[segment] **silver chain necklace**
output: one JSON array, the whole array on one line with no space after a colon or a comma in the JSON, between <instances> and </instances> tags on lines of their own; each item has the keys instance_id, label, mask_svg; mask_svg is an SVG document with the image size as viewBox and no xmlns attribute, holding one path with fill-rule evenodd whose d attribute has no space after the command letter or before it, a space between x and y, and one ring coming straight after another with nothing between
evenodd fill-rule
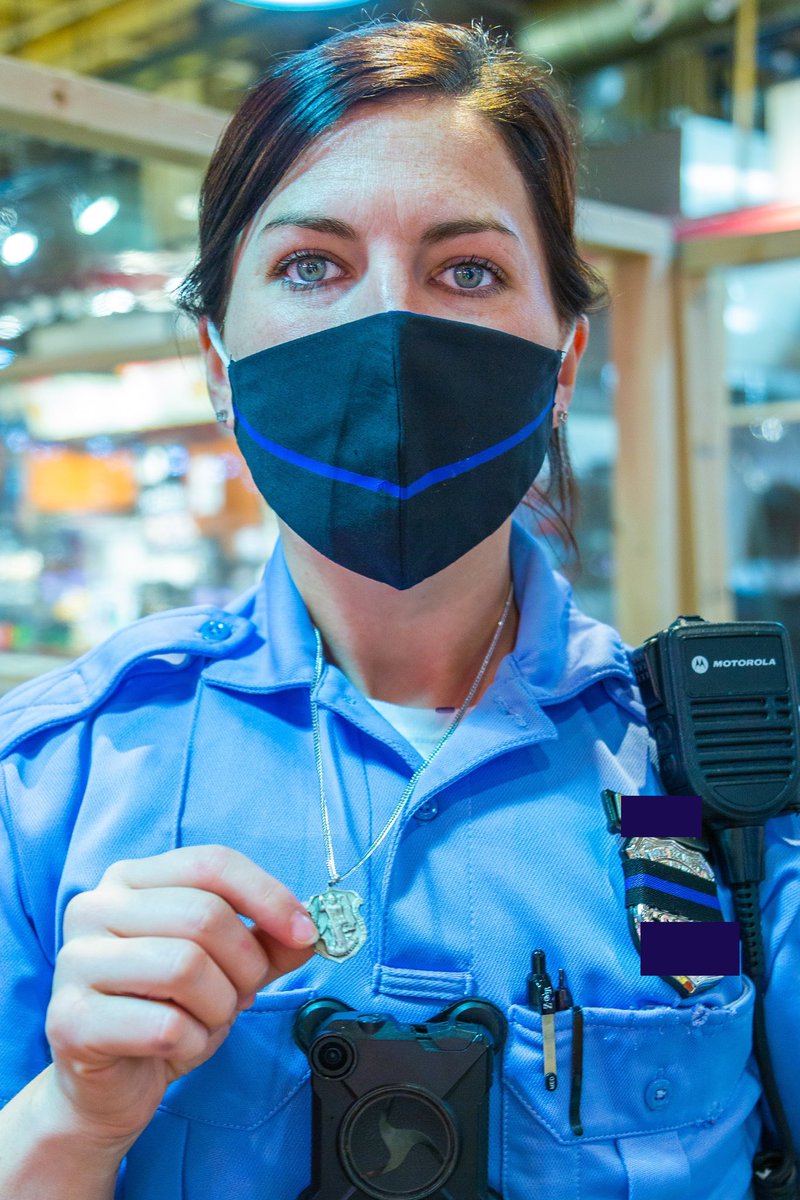
<instances>
[{"instance_id":1,"label":"silver chain necklace","mask_svg":"<svg viewBox=\"0 0 800 1200\"><path fill-rule=\"evenodd\" d=\"M314 947L317 953L332 960L343 961L355 955L365 943L367 934L366 926L360 910L364 900L356 891L338 888L338 884L361 867L383 842L399 818L421 775L451 736L467 710L493 657L507 620L513 597L512 583L490 645L477 674L465 698L434 749L415 770L384 827L359 860L345 872L339 873L336 867L324 786L319 713L316 694L321 679L324 661L321 635L315 627L316 649L315 671L310 696L315 762L319 787L320 807L329 881L326 889L309 900L306 905L321 935Z\"/></svg>"}]
</instances>

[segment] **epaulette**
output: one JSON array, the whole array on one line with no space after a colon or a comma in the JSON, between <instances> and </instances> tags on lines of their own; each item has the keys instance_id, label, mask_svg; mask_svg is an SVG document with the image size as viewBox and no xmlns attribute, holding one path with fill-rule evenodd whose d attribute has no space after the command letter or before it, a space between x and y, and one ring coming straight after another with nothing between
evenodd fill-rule
<instances>
[{"instance_id":1,"label":"epaulette","mask_svg":"<svg viewBox=\"0 0 800 1200\"><path fill-rule=\"evenodd\" d=\"M146 660L175 655L220 659L239 647L255 628L246 618L209 606L197 606L152 614L125 626L74 662L17 687L0 701L0 756L32 733L85 715L98 705L133 667Z\"/></svg>"}]
</instances>

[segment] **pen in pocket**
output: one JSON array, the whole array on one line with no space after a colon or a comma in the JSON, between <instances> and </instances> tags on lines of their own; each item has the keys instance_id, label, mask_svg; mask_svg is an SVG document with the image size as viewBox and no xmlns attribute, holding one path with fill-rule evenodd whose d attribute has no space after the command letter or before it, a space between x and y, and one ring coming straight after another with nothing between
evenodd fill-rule
<instances>
[{"instance_id":1,"label":"pen in pocket","mask_svg":"<svg viewBox=\"0 0 800 1200\"><path fill-rule=\"evenodd\" d=\"M575 1004L572 1008L572 1028L571 1071L569 1113L570 1124L573 1134L577 1137L583 1136L583 1129L580 1113L580 1107L583 1073L583 1010Z\"/></svg>"},{"instance_id":2,"label":"pen in pocket","mask_svg":"<svg viewBox=\"0 0 800 1200\"><path fill-rule=\"evenodd\" d=\"M542 1024L544 1062L543 1069L545 1085L548 1091L556 1090L558 1082L556 1060L554 1013L571 1009L572 1015L569 1114L570 1124L573 1134L578 1137L583 1136L580 1111L583 1071L583 1012L580 1006L573 1004L573 998L567 983L564 968L559 968L557 986L554 990L546 965L545 952L537 949L532 956L532 968L527 980L527 995L529 1007L542 1015Z\"/></svg>"},{"instance_id":3,"label":"pen in pocket","mask_svg":"<svg viewBox=\"0 0 800 1200\"><path fill-rule=\"evenodd\" d=\"M554 1014L557 1010L558 999L546 969L545 954L543 950L535 950L532 955L532 968L527 980L528 1006L542 1015L542 1027L544 1058L543 1070L545 1086L548 1091L557 1089L557 1077Z\"/></svg>"},{"instance_id":4,"label":"pen in pocket","mask_svg":"<svg viewBox=\"0 0 800 1200\"><path fill-rule=\"evenodd\" d=\"M583 1072L583 1012L580 1006L574 1005L571 993L567 986L564 969L560 968L558 975L558 985L555 990L556 1000L556 1011L572 1010L571 1052L571 1066L569 1112L570 1125L575 1136L583 1136L583 1129L580 1117L580 1106Z\"/></svg>"}]
</instances>

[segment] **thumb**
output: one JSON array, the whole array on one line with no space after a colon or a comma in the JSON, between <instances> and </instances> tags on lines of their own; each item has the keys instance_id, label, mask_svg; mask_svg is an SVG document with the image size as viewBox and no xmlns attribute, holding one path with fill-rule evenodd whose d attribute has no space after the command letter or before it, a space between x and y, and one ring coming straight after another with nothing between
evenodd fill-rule
<instances>
[{"instance_id":1,"label":"thumb","mask_svg":"<svg viewBox=\"0 0 800 1200\"><path fill-rule=\"evenodd\" d=\"M270 983L276 979L297 969L312 958L314 954L313 945L295 948L288 947L262 930L253 929L255 936L269 958L269 971L265 982Z\"/></svg>"}]
</instances>

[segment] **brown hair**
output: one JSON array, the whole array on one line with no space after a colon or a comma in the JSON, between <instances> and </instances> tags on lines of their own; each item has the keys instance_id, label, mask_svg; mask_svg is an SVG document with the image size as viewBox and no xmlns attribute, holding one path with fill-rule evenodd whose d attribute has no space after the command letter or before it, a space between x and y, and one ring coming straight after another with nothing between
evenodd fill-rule
<instances>
[{"instance_id":1,"label":"brown hair","mask_svg":"<svg viewBox=\"0 0 800 1200\"><path fill-rule=\"evenodd\" d=\"M575 168L571 128L545 71L476 23L471 28L434 22L392 20L367 24L339 33L310 48L280 60L247 93L226 128L210 162L201 193L198 260L178 291L178 307L195 318L207 316L221 329L231 281L231 265L237 238L306 147L357 104L396 96L402 90L424 95L452 97L490 120L507 145L527 187L540 231L556 313L565 325L599 304L605 291L596 273L579 255L574 238ZM562 430L556 428L549 442L547 484L531 488L532 501L544 503L566 546L576 549L571 529L576 493Z\"/></svg>"}]
</instances>

